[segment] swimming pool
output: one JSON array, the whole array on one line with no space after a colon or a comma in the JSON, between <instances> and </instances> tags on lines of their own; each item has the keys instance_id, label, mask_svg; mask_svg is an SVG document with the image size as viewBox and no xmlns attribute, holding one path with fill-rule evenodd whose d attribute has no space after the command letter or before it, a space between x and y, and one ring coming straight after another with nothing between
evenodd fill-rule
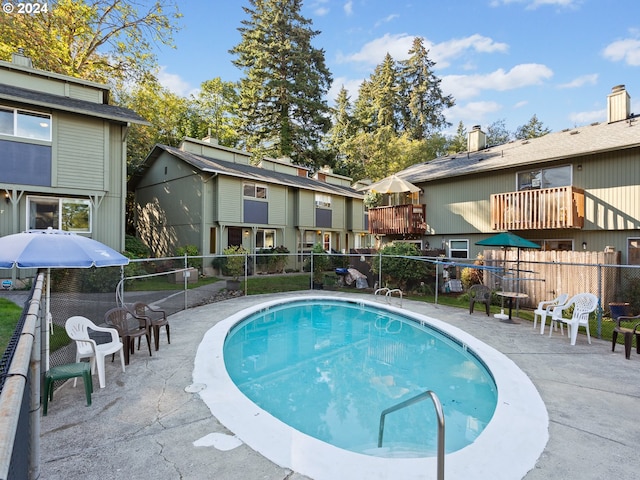
<instances>
[{"instance_id":1,"label":"swimming pool","mask_svg":"<svg viewBox=\"0 0 640 480\"><path fill-rule=\"evenodd\" d=\"M446 452L453 452L472 443L492 417L496 405L497 391L491 374L471 349L427 325L409 319L396 313L358 303L323 299L303 300L263 309L251 315L230 331L225 342L224 358L228 373L240 390L256 404L295 429L338 447L369 455L403 457L432 456L437 454L437 419L433 404L426 401L395 411L385 422L383 449L377 447L381 412L428 390L436 391L446 419Z\"/></svg>"},{"instance_id":2,"label":"swimming pool","mask_svg":"<svg viewBox=\"0 0 640 480\"><path fill-rule=\"evenodd\" d=\"M198 349L194 371L194 382L207 385L200 395L217 419L249 446L277 464L316 479L357 478L435 478L436 466L434 457L418 458L381 458L351 451L324 442L289 426L258 406L239 390L231 378L224 362L223 345L233 328L256 312L280 308L294 299L273 300L244 310L220 322L207 333ZM361 305L368 311L388 311L434 327L444 333L445 337L472 350L489 369L497 387L497 402L491 420L470 444L447 454L445 466L446 478L510 479L521 478L534 466L548 439L548 416L538 393L528 378L508 358L462 331L436 319L416 314L397 308L358 298L343 300L352 305ZM326 296L309 295L305 299L329 300ZM423 402L428 409L430 402Z\"/></svg>"}]
</instances>

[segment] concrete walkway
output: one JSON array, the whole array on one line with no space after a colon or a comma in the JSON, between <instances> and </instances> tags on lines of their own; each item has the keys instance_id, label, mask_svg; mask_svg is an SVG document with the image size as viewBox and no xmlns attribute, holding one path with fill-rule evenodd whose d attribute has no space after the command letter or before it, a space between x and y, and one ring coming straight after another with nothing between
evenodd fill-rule
<instances>
[{"instance_id":1,"label":"concrete walkway","mask_svg":"<svg viewBox=\"0 0 640 480\"><path fill-rule=\"evenodd\" d=\"M81 480L137 479L300 480L306 477L274 464L243 444L236 445L231 433L214 418L191 386L196 349L206 331L220 320L247 307L277 296L243 297L189 309L171 316L171 346L162 333L160 349L150 357L142 350L136 351L125 374L120 371L117 363L107 363L106 388L98 389L96 380L92 406L86 407L82 385L75 388L69 382L56 391L47 416L41 421L41 479ZM626 360L621 345L613 354L609 343L595 338L590 346L583 334L579 336L576 346L570 346L567 337L540 335L527 320L515 325L505 324L479 311L470 316L466 310L404 300L403 308L443 320L466 331L508 356L531 378L546 404L549 414L549 441L535 468L525 476L525 480L568 479L636 478L638 468L637 448L640 443L640 430L633 420L640 404L640 356L633 352L630 360ZM276 295L295 298L312 292ZM325 292L332 296L349 296L341 292Z\"/></svg>"}]
</instances>

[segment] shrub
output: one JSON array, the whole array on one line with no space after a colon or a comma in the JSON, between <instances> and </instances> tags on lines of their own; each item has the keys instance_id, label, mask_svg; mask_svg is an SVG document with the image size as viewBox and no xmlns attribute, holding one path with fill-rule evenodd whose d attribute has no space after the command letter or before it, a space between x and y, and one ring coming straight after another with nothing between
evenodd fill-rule
<instances>
[{"instance_id":1,"label":"shrub","mask_svg":"<svg viewBox=\"0 0 640 480\"><path fill-rule=\"evenodd\" d=\"M312 250L313 260L313 278L314 282L318 283L322 283L322 276L324 272L328 269L330 265L330 261L328 256L325 251L322 244L319 243L314 246Z\"/></svg>"},{"instance_id":2,"label":"shrub","mask_svg":"<svg viewBox=\"0 0 640 480\"><path fill-rule=\"evenodd\" d=\"M129 258L139 259L140 258L150 258L150 249L146 246L142 240L134 236L130 235L125 235L125 250L124 254Z\"/></svg>"},{"instance_id":3,"label":"shrub","mask_svg":"<svg viewBox=\"0 0 640 480\"><path fill-rule=\"evenodd\" d=\"M186 245L186 246L178 247L176 251L177 256L187 256L187 266L190 268L195 268L200 270L202 266L202 258L191 258L194 257L198 257L200 254L196 245Z\"/></svg>"},{"instance_id":4,"label":"shrub","mask_svg":"<svg viewBox=\"0 0 640 480\"><path fill-rule=\"evenodd\" d=\"M231 276L236 282L244 272L246 255L248 252L241 246L230 246L223 250L224 255L227 255L222 269L225 276Z\"/></svg>"},{"instance_id":5,"label":"shrub","mask_svg":"<svg viewBox=\"0 0 640 480\"><path fill-rule=\"evenodd\" d=\"M409 243L399 242L384 246L380 251L382 258L382 276L384 284L393 286L402 289L410 289L417 285L426 278L430 276L430 268L426 262L403 257L408 257L419 256L420 253L416 245ZM379 258L373 257L369 260L371 263L371 269L375 274L379 274Z\"/></svg>"}]
</instances>

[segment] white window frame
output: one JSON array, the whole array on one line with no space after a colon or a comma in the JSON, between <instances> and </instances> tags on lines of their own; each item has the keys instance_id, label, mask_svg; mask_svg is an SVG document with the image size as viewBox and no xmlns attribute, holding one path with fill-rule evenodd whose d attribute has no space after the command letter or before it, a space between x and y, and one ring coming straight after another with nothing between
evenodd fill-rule
<instances>
[{"instance_id":1,"label":"white window frame","mask_svg":"<svg viewBox=\"0 0 640 480\"><path fill-rule=\"evenodd\" d=\"M256 249L266 249L275 248L276 244L276 229L258 229L256 232L256 236L255 240L256 244ZM268 245L267 238L270 235L272 239L272 245ZM261 246L258 245L258 239L261 235L262 239Z\"/></svg>"},{"instance_id":2,"label":"white window frame","mask_svg":"<svg viewBox=\"0 0 640 480\"><path fill-rule=\"evenodd\" d=\"M268 200L268 188L266 184L263 184L251 182L243 182L243 196L260 200Z\"/></svg>"},{"instance_id":3,"label":"white window frame","mask_svg":"<svg viewBox=\"0 0 640 480\"><path fill-rule=\"evenodd\" d=\"M449 258L469 258L469 239L449 239L448 243L449 251ZM462 257L453 255L454 252L464 252L465 256ZM453 245L457 243L464 244L465 246L464 248L454 247Z\"/></svg>"},{"instance_id":4,"label":"white window frame","mask_svg":"<svg viewBox=\"0 0 640 480\"><path fill-rule=\"evenodd\" d=\"M317 193L316 191L315 196L315 206L321 208L331 208L331 195L322 193Z\"/></svg>"},{"instance_id":5,"label":"white window frame","mask_svg":"<svg viewBox=\"0 0 640 480\"><path fill-rule=\"evenodd\" d=\"M52 134L52 117L50 114L24 109L22 109L0 105L0 110L8 112L12 112L13 117L12 126L12 132L0 132L0 135L4 135L47 142L51 142ZM39 126L47 130L42 130L46 134L38 135L20 134L21 124L20 119L22 115L32 117L39 117L42 119ZM39 130L33 130L33 132L39 132Z\"/></svg>"},{"instance_id":6,"label":"white window frame","mask_svg":"<svg viewBox=\"0 0 640 480\"><path fill-rule=\"evenodd\" d=\"M93 210L91 201L87 199L77 198L54 197L38 196L27 196L26 223L29 229L39 228L36 224L36 218L32 218L32 204L40 204L57 205L57 211L55 221L50 225L44 226L45 229L50 226L55 229L80 233L92 233L92 220ZM77 204L86 205L88 214L87 224L87 228L70 228L66 224L66 217L64 214L64 208L65 204ZM41 225L40 228L44 227Z\"/></svg>"}]
</instances>

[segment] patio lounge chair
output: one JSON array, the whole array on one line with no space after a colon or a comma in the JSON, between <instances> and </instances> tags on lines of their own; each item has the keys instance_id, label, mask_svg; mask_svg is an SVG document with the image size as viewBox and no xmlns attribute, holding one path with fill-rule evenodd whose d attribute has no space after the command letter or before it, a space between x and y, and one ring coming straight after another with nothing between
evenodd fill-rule
<instances>
[{"instance_id":1,"label":"patio lounge chair","mask_svg":"<svg viewBox=\"0 0 640 480\"><path fill-rule=\"evenodd\" d=\"M170 344L170 326L165 311L163 310L152 307L145 303L141 302L135 302L129 309L132 315L138 318L146 319L150 324L154 336L155 346L155 350L158 351L159 347L159 336L160 328L164 325L166 332L168 344Z\"/></svg>"},{"instance_id":2,"label":"patio lounge chair","mask_svg":"<svg viewBox=\"0 0 640 480\"><path fill-rule=\"evenodd\" d=\"M618 334L622 334L624 337L625 355L626 359L630 359L630 354L634 336L636 340L636 350L638 354L640 354L640 315L634 316L619 316L616 320L616 325L613 330L612 335L612 352L615 350ZM635 320L639 321L633 327L620 325L624 322L631 322Z\"/></svg>"},{"instance_id":3,"label":"patio lounge chair","mask_svg":"<svg viewBox=\"0 0 640 480\"><path fill-rule=\"evenodd\" d=\"M563 304L568 300L569 296L568 294L560 294L558 297L552 300L539 302L538 306L534 312L533 327L536 328L537 322L538 317L540 317L540 335L544 334L544 331L546 322L546 318L550 313L553 307L559 305Z\"/></svg>"},{"instance_id":4,"label":"patio lounge chair","mask_svg":"<svg viewBox=\"0 0 640 480\"><path fill-rule=\"evenodd\" d=\"M569 329L569 334L572 346L576 344L578 328L581 326L585 327L587 335L588 343L591 344L589 325L589 317L590 313L594 312L598 306L598 297L590 293L581 293L573 296L564 304L553 307L551 317L551 323L557 322L566 323ZM573 310L571 318L564 318L563 313L571 308L573 306ZM550 337L552 333L553 329L550 325Z\"/></svg>"},{"instance_id":5,"label":"patio lounge chair","mask_svg":"<svg viewBox=\"0 0 640 480\"><path fill-rule=\"evenodd\" d=\"M491 294L491 289L485 285L478 284L471 286L468 292L469 298L469 314L473 313L475 303L484 303L487 316L491 315L490 314Z\"/></svg>"}]
</instances>

